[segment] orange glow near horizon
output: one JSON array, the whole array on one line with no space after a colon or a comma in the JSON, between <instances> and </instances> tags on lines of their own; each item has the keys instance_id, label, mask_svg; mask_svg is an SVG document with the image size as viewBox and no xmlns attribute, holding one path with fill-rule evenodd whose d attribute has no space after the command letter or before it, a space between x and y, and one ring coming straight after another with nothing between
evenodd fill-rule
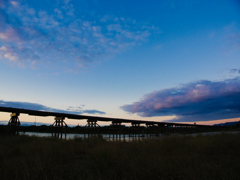
<instances>
[{"instance_id":1,"label":"orange glow near horizon","mask_svg":"<svg viewBox=\"0 0 240 180\"><path fill-rule=\"evenodd\" d=\"M224 123L229 122L233 122L240 121L240 117L238 118L224 119L219 120L205 121L200 121L196 122L196 124L201 125L211 125ZM180 123L192 124L195 122L181 122Z\"/></svg>"},{"instance_id":2,"label":"orange glow near horizon","mask_svg":"<svg viewBox=\"0 0 240 180\"><path fill-rule=\"evenodd\" d=\"M205 121L200 121L196 122L196 124L201 125L211 125L223 123L229 122L233 122L240 121L240 116L239 118L223 119L219 120ZM38 124L39 123L45 123L50 124L54 122L54 121L53 117L40 117L36 116ZM35 116L30 116L26 114L21 114L20 121L23 122L32 122L32 124L35 120ZM86 124L85 120L80 120L78 121L70 119L66 119L66 123L70 125L84 125ZM0 112L0 121L8 121L10 118L10 113L8 113ZM109 122L99 122L99 125L106 125L111 124L110 120ZM195 122L175 122L178 123L188 124L192 124ZM151 121L159 121L156 119L151 119ZM142 120L146 120L144 117ZM130 118L133 119L135 118ZM165 121L160 121L163 122Z\"/></svg>"}]
</instances>

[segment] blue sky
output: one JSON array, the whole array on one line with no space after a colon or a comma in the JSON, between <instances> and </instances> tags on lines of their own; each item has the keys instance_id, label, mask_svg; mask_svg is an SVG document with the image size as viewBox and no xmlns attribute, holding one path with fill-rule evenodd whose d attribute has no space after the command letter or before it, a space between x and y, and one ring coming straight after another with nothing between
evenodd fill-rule
<instances>
[{"instance_id":1,"label":"blue sky","mask_svg":"<svg viewBox=\"0 0 240 180\"><path fill-rule=\"evenodd\" d=\"M0 102L2 106L10 106L40 110L50 110L101 116L162 121L187 122L191 123L196 122L208 123L217 120L235 118L240 116L239 102L240 92L240 3L236 0L203 1L205 0L180 1L176 0L169 1L128 1L71 0L35 1L26 0L12 1L0 0ZM0 121L9 119L9 114L1 113ZM24 121L33 121L34 117L22 116ZM40 121L51 123L53 118L45 118ZM208 112L209 108L214 110Z\"/></svg>"}]
</instances>

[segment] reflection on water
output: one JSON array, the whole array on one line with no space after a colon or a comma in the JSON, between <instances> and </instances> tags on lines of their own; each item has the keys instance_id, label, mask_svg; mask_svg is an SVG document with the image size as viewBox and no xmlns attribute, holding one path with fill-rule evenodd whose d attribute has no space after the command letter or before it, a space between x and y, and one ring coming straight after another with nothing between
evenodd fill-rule
<instances>
[{"instance_id":1,"label":"reflection on water","mask_svg":"<svg viewBox=\"0 0 240 180\"><path fill-rule=\"evenodd\" d=\"M52 133L48 133L36 132L24 132L26 133L22 132L19 132L20 135L36 136L41 137L52 137ZM84 134L66 134L66 139L83 138L84 138ZM65 138L65 134L63 134L63 138Z\"/></svg>"},{"instance_id":2,"label":"reflection on water","mask_svg":"<svg viewBox=\"0 0 240 180\"><path fill-rule=\"evenodd\" d=\"M118 140L126 141L133 140L141 140L149 138L154 138L157 136L154 134L148 134L148 136L139 134L120 134L114 134L116 135L110 134L101 134L101 138L102 137L107 140L113 141ZM33 132L32 132L19 132L20 135L36 136L41 137L52 137L52 133ZM82 139L91 137L91 134L66 134L66 139L82 138L84 138ZM62 134L62 138L65 139L65 134Z\"/></svg>"},{"instance_id":3,"label":"reflection on water","mask_svg":"<svg viewBox=\"0 0 240 180\"><path fill-rule=\"evenodd\" d=\"M164 135L159 134L157 137L155 134L148 134L148 136L144 135L137 135L139 134L133 135L126 134L116 135L116 133L113 137L113 134L103 134L101 135L104 139L112 141L119 140L123 140L127 141L132 140L141 140L151 138L160 138L164 136ZM52 137L52 133L33 132L32 132L19 132L20 135L24 135L42 137ZM83 139L86 138L91 137L91 135L85 134L66 134L66 139L83 138ZM170 136L178 135L183 136L195 136L200 134L203 135L210 135L219 134L223 132L203 132L203 133L185 134L186 135L178 134L171 134ZM224 133L231 133L235 134L236 133L240 133L240 131L233 131ZM65 139L65 134L62 135L63 139Z\"/></svg>"}]
</instances>

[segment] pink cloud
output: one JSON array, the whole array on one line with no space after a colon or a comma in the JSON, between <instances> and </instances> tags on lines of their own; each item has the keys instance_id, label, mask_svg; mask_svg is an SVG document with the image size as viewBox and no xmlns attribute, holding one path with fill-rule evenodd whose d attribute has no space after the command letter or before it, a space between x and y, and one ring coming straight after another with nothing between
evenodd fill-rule
<instances>
[{"instance_id":1,"label":"pink cloud","mask_svg":"<svg viewBox=\"0 0 240 180\"><path fill-rule=\"evenodd\" d=\"M4 32L0 32L0 39L2 39L4 41L9 41L7 42L15 41L19 41L20 39L18 33L12 28L7 28Z\"/></svg>"},{"instance_id":2,"label":"pink cloud","mask_svg":"<svg viewBox=\"0 0 240 180\"><path fill-rule=\"evenodd\" d=\"M218 118L221 119L219 116L225 114L226 118L232 118L232 116L240 116L240 77L237 77L233 79L229 79L222 81L200 81L187 84L179 87L161 90L150 93L144 96L143 99L130 105L126 105L122 106L122 109L128 112L137 113L142 116L160 116L175 115L184 118L195 115L199 117L203 117L207 118L206 115L209 114L209 118L211 118L210 115L215 118L218 116Z\"/></svg>"}]
</instances>

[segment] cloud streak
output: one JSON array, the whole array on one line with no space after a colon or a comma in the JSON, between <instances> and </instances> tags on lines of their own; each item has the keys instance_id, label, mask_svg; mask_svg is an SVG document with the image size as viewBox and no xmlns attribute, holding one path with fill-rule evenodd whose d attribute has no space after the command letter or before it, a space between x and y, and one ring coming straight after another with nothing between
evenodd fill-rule
<instances>
[{"instance_id":1,"label":"cloud streak","mask_svg":"<svg viewBox=\"0 0 240 180\"><path fill-rule=\"evenodd\" d=\"M230 73L240 73L240 69L230 69Z\"/></svg>"},{"instance_id":2,"label":"cloud streak","mask_svg":"<svg viewBox=\"0 0 240 180\"><path fill-rule=\"evenodd\" d=\"M106 114L105 112L93 109L91 110L83 110L81 106L79 107L70 107L66 110L57 109L48 107L37 103L21 102L6 101L0 100L0 106L7 107L18 108L34 110L42 111L55 112L61 113L74 114L85 114L83 113L92 114L102 114L100 115Z\"/></svg>"},{"instance_id":3,"label":"cloud streak","mask_svg":"<svg viewBox=\"0 0 240 180\"><path fill-rule=\"evenodd\" d=\"M124 18L112 17L107 15L101 18L92 21L83 18L79 18L74 14L75 10L73 5L69 1L54 3L59 5L52 12L45 10L37 10L25 4L20 4L19 2L13 1L8 2L2 1L0 8L0 56L3 60L21 64L35 64L45 62L43 63L54 62L62 63L69 69L75 67L80 68L87 67L93 63L105 59L113 54L121 52L126 49L146 41L151 34L151 29L143 29L131 20L126 21Z\"/></svg>"},{"instance_id":4,"label":"cloud streak","mask_svg":"<svg viewBox=\"0 0 240 180\"><path fill-rule=\"evenodd\" d=\"M141 116L145 117L160 116L169 116L174 115L178 117L170 121L188 122L187 121L193 122L222 119L229 118L233 118L240 117L240 78L237 77L233 79L229 79L222 81L211 81L203 80L182 85L182 86L153 92L146 95L138 102L129 105L125 105L121 107L124 110L131 113L136 113Z\"/></svg>"}]
</instances>

